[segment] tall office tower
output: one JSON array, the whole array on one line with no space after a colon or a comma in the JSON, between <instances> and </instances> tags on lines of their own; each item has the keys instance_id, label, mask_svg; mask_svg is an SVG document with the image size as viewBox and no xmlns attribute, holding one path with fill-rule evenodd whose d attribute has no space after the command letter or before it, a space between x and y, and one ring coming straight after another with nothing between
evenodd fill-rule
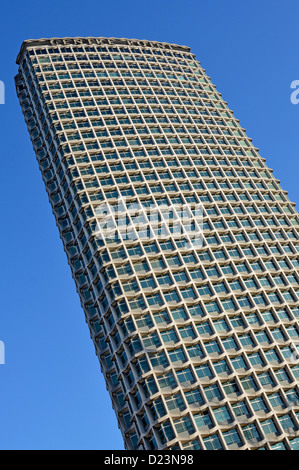
<instances>
[{"instance_id":1,"label":"tall office tower","mask_svg":"<svg viewBox=\"0 0 299 470\"><path fill-rule=\"evenodd\" d=\"M297 345L299 340L298 266L298 214L277 180L189 48L165 43L111 38L65 38L24 41L18 56L19 71L16 80L17 92L39 165L80 298L90 332L124 440L126 449L267 449L299 449L299 406Z\"/></svg>"}]
</instances>

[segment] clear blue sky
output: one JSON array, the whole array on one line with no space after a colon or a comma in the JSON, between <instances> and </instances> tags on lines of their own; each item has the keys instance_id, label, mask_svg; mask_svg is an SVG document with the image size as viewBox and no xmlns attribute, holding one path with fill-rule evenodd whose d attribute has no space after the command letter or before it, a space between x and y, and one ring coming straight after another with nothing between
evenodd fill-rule
<instances>
[{"instance_id":1,"label":"clear blue sky","mask_svg":"<svg viewBox=\"0 0 299 470\"><path fill-rule=\"evenodd\" d=\"M0 338L6 345L6 365L0 365L0 449L123 449L123 443L70 273L62 246L15 93L13 78L17 71L15 60L23 39L74 36L99 36L135 38L189 45L257 147L294 202L299 202L298 169L299 105L295 106L290 103L291 81L299 79L298 56L299 30L298 26L299 0L276 1L272 0L214 0L209 2L202 0L101 1L53 0L49 2L16 0L1 3L0 79L6 84L6 105L0 105L1 180L0 189L1 219L0 243L1 251L1 293Z\"/></svg>"}]
</instances>

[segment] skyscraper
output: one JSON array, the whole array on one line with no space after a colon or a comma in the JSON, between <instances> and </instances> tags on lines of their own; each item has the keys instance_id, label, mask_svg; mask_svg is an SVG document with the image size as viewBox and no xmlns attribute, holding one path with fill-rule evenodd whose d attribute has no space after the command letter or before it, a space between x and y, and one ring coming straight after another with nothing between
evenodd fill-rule
<instances>
[{"instance_id":1,"label":"skyscraper","mask_svg":"<svg viewBox=\"0 0 299 470\"><path fill-rule=\"evenodd\" d=\"M55 38L24 41L17 59L19 70L15 80L17 92L45 185L99 361L127 449L299 449L299 370L297 348L299 341L298 212L252 142L188 47L150 41L109 38Z\"/></svg>"}]
</instances>

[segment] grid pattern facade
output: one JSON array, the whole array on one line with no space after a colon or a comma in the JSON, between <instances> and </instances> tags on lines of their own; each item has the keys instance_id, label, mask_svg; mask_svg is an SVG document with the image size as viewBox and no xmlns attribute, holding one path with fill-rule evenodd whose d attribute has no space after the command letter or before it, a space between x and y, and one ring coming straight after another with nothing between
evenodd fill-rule
<instances>
[{"instance_id":1,"label":"grid pattern facade","mask_svg":"<svg viewBox=\"0 0 299 470\"><path fill-rule=\"evenodd\" d=\"M100 364L127 449L299 449L299 367L294 347L299 340L298 212L279 183L189 48L162 43L99 38L25 41L17 60L19 71L15 79L17 92L45 185ZM106 200L112 208L120 196L143 205L145 226L148 206L152 204L169 206L184 202L192 212L199 203L203 208L203 237L189 247L171 232L165 238L101 240L97 235L97 207Z\"/></svg>"}]
</instances>

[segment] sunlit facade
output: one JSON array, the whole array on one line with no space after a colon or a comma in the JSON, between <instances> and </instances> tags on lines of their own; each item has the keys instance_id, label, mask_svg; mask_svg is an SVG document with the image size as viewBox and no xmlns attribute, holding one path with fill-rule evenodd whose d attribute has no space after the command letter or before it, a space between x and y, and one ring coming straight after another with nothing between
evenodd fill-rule
<instances>
[{"instance_id":1,"label":"sunlit facade","mask_svg":"<svg viewBox=\"0 0 299 470\"><path fill-rule=\"evenodd\" d=\"M296 349L299 341L298 212L222 97L188 47L150 41L107 38L55 38L25 41L18 56L19 70L15 80L19 100L95 348L124 440L126 449L179 449L183 450L236 449L299 449L299 367ZM182 207L188 214L188 221L182 219Z\"/></svg>"}]
</instances>

